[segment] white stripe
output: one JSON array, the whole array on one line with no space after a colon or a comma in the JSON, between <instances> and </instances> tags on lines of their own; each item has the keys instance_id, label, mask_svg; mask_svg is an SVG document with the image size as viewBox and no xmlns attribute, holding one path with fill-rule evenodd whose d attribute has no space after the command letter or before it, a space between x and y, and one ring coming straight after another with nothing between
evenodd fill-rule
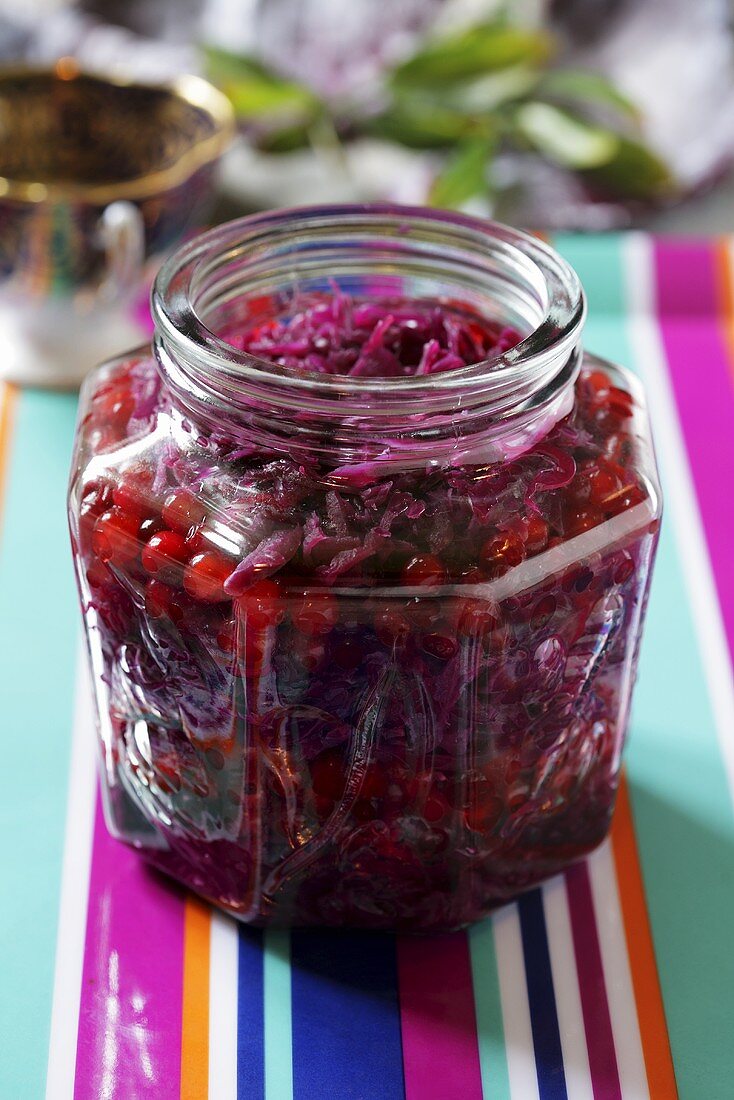
<instances>
[{"instance_id":1,"label":"white stripe","mask_svg":"<svg viewBox=\"0 0 734 1100\"><path fill-rule=\"evenodd\" d=\"M509 1082L512 1100L538 1100L539 1095L527 989L526 975L518 909L517 903L506 906L493 916L493 925Z\"/></svg>"},{"instance_id":2,"label":"white stripe","mask_svg":"<svg viewBox=\"0 0 734 1100\"><path fill-rule=\"evenodd\" d=\"M630 234L624 249L625 277L628 299L628 332L638 369L647 389L655 440L668 493L667 501L681 558L696 636L713 711L719 744L731 797L734 803L734 681L726 636L683 436L668 372L665 353L659 326L654 317L655 301L652 243L641 234Z\"/></svg>"},{"instance_id":3,"label":"white stripe","mask_svg":"<svg viewBox=\"0 0 734 1100\"><path fill-rule=\"evenodd\" d=\"M210 1003L209 1026L209 1097L213 1100L237 1100L237 1014L238 992L238 944L237 921L215 910L212 915L210 941Z\"/></svg>"},{"instance_id":4,"label":"white stripe","mask_svg":"<svg viewBox=\"0 0 734 1100\"><path fill-rule=\"evenodd\" d=\"M71 1100L74 1088L77 1042L88 901L96 785L96 735L86 654L80 651L78 660L62 871L46 1090L47 1100Z\"/></svg>"},{"instance_id":5,"label":"white stripe","mask_svg":"<svg viewBox=\"0 0 734 1100\"><path fill-rule=\"evenodd\" d=\"M624 926L610 841L606 840L587 860L608 1003L622 1096L626 1100L649 1100L649 1092Z\"/></svg>"},{"instance_id":6,"label":"white stripe","mask_svg":"<svg viewBox=\"0 0 734 1100\"><path fill-rule=\"evenodd\" d=\"M563 876L558 876L544 885L542 892L557 1015L561 1041L568 1100L593 1100L593 1090L589 1062L566 885Z\"/></svg>"}]
</instances>

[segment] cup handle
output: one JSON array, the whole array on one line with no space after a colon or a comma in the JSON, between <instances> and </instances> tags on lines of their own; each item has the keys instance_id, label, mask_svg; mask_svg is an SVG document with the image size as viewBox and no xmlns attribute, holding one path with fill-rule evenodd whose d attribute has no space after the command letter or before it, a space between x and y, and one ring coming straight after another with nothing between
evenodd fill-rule
<instances>
[{"instance_id":1,"label":"cup handle","mask_svg":"<svg viewBox=\"0 0 734 1100\"><path fill-rule=\"evenodd\" d=\"M99 296L109 304L124 298L134 289L140 278L145 258L145 229L142 215L136 205L129 201L119 200L113 202L105 208L98 222L98 238L106 258L106 269L99 291Z\"/></svg>"}]
</instances>

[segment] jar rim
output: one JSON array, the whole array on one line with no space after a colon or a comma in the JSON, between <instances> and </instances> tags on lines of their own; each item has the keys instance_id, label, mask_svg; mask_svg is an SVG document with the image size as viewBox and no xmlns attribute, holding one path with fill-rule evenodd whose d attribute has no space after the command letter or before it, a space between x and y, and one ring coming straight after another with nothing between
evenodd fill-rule
<instances>
[{"instance_id":1,"label":"jar rim","mask_svg":"<svg viewBox=\"0 0 734 1100\"><path fill-rule=\"evenodd\" d=\"M298 231L330 227L338 231L388 221L406 230L445 230L457 240L481 249L482 244L499 243L510 261L524 266L529 279L533 273L546 290L543 316L528 334L509 350L461 368L425 376L389 378L389 394L402 402L442 393L455 395L491 381L493 390L503 390L518 380L520 369L532 367L539 357L553 349L560 359L571 357L586 315L586 301L577 275L571 266L546 243L528 233L491 220L452 211L386 203L317 205L286 208L242 217L207 230L175 251L160 268L150 295L157 338L175 358L232 382L272 383L280 390L314 393L327 400L385 398L386 378L325 375L305 370L297 372L232 346L210 329L195 308L192 292L198 275L210 256L232 254L267 240Z\"/></svg>"}]
</instances>

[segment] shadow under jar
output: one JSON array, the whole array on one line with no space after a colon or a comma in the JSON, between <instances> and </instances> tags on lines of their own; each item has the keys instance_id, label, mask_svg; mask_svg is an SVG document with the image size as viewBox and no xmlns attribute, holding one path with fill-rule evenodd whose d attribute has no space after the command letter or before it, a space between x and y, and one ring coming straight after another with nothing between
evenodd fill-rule
<instances>
[{"instance_id":1,"label":"shadow under jar","mask_svg":"<svg viewBox=\"0 0 734 1100\"><path fill-rule=\"evenodd\" d=\"M454 214L410 208L330 207L279 212L238 221L207 232L172 256L154 287L155 345L99 368L84 387L70 492L71 529L97 700L107 821L111 831L185 885L251 924L308 924L422 931L459 928L593 849L605 836L613 809L661 504L640 384L621 369L581 351L584 299L575 273L547 245L508 228Z\"/></svg>"}]
</instances>

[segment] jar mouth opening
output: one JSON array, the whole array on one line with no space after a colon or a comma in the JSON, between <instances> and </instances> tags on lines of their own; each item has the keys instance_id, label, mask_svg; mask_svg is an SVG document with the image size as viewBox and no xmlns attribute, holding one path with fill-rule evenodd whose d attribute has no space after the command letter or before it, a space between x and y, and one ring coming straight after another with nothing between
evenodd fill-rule
<instances>
[{"instance_id":1,"label":"jar mouth opening","mask_svg":"<svg viewBox=\"0 0 734 1100\"><path fill-rule=\"evenodd\" d=\"M575 272L554 250L537 238L502 224L468 215L429 208L383 204L352 204L297 207L243 217L211 229L178 249L161 268L154 283L151 299L157 336L173 357L211 378L224 378L230 387L238 382L267 385L335 400L384 401L386 393L403 403L426 395L453 394L490 386L501 393L534 373L543 374L541 385L547 383L547 372L540 369L550 356L561 367L570 357L579 339L585 315L585 298ZM438 255L447 248L456 249L455 267L458 272L462 261L479 288L487 258L510 271L526 312L518 327L527 331L514 347L469 365L431 375L394 378L320 374L312 371L295 371L232 346L216 332L208 317L216 291L234 296L239 285L241 297L255 263L267 251L295 283L301 270L314 265L309 253L325 235L362 248L361 262L368 267L373 258L367 238L382 235L394 247L397 265L424 241L432 241Z\"/></svg>"}]
</instances>

